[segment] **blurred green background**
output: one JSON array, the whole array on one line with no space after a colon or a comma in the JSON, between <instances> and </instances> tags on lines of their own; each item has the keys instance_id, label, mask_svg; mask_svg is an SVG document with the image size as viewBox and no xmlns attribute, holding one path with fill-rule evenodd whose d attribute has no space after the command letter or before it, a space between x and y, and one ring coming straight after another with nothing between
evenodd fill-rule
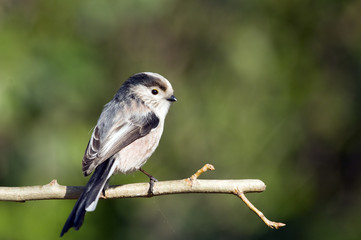
<instances>
[{"instance_id":1,"label":"blurred green background","mask_svg":"<svg viewBox=\"0 0 361 240\"><path fill-rule=\"evenodd\" d=\"M63 239L346 239L361 239L361 189L361 2L329 0L311 1L232 1L136 0L130 1L1 0L0 8L0 185L5 186L41 185L56 179L63 185L85 185L88 179L81 176L81 160L90 135L104 104L110 100L123 81L135 73L145 71L157 72L168 78L173 85L178 100L168 114L164 134L159 147L144 168L160 180L187 178L207 162L215 165L216 171L204 174L201 178L224 179L253 178L262 179L267 185L267 191L260 194L248 194L249 199L270 219L287 223L286 227L279 230L268 229L237 197L226 195L178 195L157 197L149 199L120 199L101 201L94 213L87 214L83 227L77 232L71 230ZM57 239L75 200L51 200L20 203L0 202L0 240ZM113 177L111 184L149 181L144 175L138 172L130 175Z\"/></svg>"}]
</instances>

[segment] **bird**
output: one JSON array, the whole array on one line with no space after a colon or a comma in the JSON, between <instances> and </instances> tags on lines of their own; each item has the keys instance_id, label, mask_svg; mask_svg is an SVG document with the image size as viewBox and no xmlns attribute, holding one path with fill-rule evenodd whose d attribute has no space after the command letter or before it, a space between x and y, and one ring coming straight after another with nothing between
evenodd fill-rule
<instances>
[{"instance_id":1,"label":"bird","mask_svg":"<svg viewBox=\"0 0 361 240\"><path fill-rule=\"evenodd\" d=\"M142 72L133 75L124 82L116 93L111 101L105 105L95 126L85 151L82 161L82 171L84 176L88 176L93 172L84 190L78 199L62 229L60 236L62 237L71 227L77 230L82 226L86 212L91 212L95 210L101 193L108 187L109 178L114 174L128 174L139 170L148 176L150 180L150 185L148 194L152 194L153 183L158 180L142 169L142 167L158 146L160 140L163 132L165 119L170 107L177 99L174 95L174 91L169 81L160 74L151 72Z\"/></svg>"}]
</instances>

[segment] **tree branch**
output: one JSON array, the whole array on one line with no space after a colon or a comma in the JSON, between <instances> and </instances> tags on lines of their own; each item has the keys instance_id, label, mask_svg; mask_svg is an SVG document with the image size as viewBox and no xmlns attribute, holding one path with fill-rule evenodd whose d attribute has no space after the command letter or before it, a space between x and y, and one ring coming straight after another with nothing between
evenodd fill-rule
<instances>
[{"instance_id":1,"label":"tree branch","mask_svg":"<svg viewBox=\"0 0 361 240\"><path fill-rule=\"evenodd\" d=\"M159 181L154 184L153 192L153 196L172 194L191 193L233 193L235 189L239 189L245 192L261 192L265 190L265 184L259 180L198 180L191 182L187 179L182 180L164 181ZM0 187L0 201L10 201L23 202L33 200L62 199L77 199L83 191L84 187L76 186L64 186L57 183L57 180L52 180L49 184L38 186L10 187ZM148 197L149 183L135 183L110 187L105 192L105 196L101 196L101 198L123 198L144 197Z\"/></svg>"},{"instance_id":2,"label":"tree branch","mask_svg":"<svg viewBox=\"0 0 361 240\"><path fill-rule=\"evenodd\" d=\"M260 180L255 179L241 180L199 180L198 177L207 170L214 170L213 165L207 164L189 178L181 180L165 181L161 181L154 183L153 192L152 196L156 196L172 194L191 193L215 193L232 194L237 196L242 199L250 209L258 215L269 227L278 229L280 227L285 226L285 224L270 221L245 197L244 193L263 192L267 186ZM84 187L74 186L65 186L58 184L57 180L52 180L49 184L38 186L12 187L0 187L0 201L8 201L23 202L33 200L62 199L77 199L83 191ZM119 198L148 197L149 183L136 183L117 186L112 186L105 191L105 196L100 197L104 199Z\"/></svg>"}]
</instances>

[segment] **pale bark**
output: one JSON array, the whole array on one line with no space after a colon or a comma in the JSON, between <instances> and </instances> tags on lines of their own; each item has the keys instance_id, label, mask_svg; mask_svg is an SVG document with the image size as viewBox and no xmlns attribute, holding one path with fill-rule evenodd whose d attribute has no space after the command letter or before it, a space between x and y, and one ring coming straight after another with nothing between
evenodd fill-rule
<instances>
[{"instance_id":1,"label":"pale bark","mask_svg":"<svg viewBox=\"0 0 361 240\"><path fill-rule=\"evenodd\" d=\"M262 219L267 226L278 229L286 224L268 220L246 197L245 193L263 192L267 186L260 180L255 179L237 180L201 180L197 178L207 170L214 170L213 165L207 164L189 178L180 180L164 181L159 181L154 183L152 195L149 195L149 183L136 183L110 187L105 192L105 196L101 196L103 199L118 198L152 197L154 196L174 194L199 193L210 194L208 193L228 194L232 194L237 196L255 213ZM64 199L77 199L83 191L84 187L74 186L65 186L58 184L57 180L52 180L49 184L38 186L8 187L0 187L0 201L10 201L23 202L33 200Z\"/></svg>"}]
</instances>

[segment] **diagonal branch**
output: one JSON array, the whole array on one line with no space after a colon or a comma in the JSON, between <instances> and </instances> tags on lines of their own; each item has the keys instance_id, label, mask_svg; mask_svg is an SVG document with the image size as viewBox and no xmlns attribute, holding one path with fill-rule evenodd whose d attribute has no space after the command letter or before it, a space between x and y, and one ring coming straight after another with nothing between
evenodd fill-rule
<instances>
[{"instance_id":1,"label":"diagonal branch","mask_svg":"<svg viewBox=\"0 0 361 240\"><path fill-rule=\"evenodd\" d=\"M234 194L238 196L249 208L252 211L258 216L259 216L264 223L271 228L279 229L281 227L286 226L286 224L280 222L276 222L268 220L261 211L258 210L246 197L244 193L238 189L237 188L234 192Z\"/></svg>"},{"instance_id":2,"label":"diagonal branch","mask_svg":"<svg viewBox=\"0 0 361 240\"><path fill-rule=\"evenodd\" d=\"M159 181L154 184L152 196L156 196L172 194L197 193L213 193L232 194L241 198L251 210L255 212L269 227L274 228L285 226L285 224L270 221L257 209L249 201L245 196L244 193L263 192L267 186L260 180L255 179L239 180L199 180L198 177L207 170L214 170L214 166L207 164L188 179L165 181ZM83 191L84 187L74 186L65 186L58 184L57 180L52 180L49 184L38 186L10 187L0 187L0 201L8 201L23 202L33 200L62 199L77 199ZM101 198L125 198L148 197L149 183L134 183L123 185L110 187L105 192L105 196L101 196Z\"/></svg>"}]
</instances>

